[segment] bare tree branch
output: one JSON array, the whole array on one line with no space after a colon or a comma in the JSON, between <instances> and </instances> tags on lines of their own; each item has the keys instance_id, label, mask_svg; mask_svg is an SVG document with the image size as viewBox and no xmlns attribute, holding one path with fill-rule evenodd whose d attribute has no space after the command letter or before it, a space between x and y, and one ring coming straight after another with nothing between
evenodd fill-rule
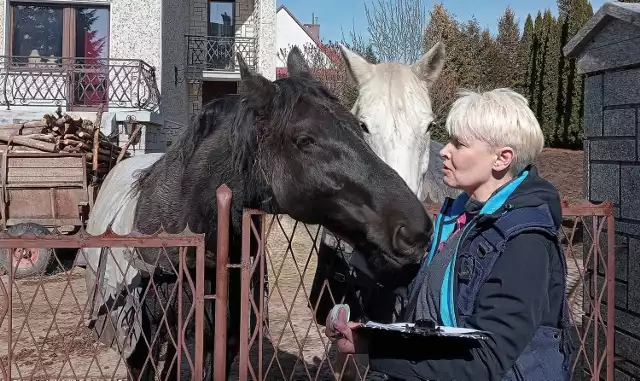
<instances>
[{"instance_id":1,"label":"bare tree branch","mask_svg":"<svg viewBox=\"0 0 640 381\"><path fill-rule=\"evenodd\" d=\"M365 11L368 25L367 30L369 37L367 45L361 35L355 32L355 27L349 34L351 42L349 44L343 34L343 42L346 46L363 55L370 43L376 57L382 61L393 61L410 64L418 60L423 53L423 38L427 12L422 0L376 0L371 8L365 3Z\"/></svg>"}]
</instances>

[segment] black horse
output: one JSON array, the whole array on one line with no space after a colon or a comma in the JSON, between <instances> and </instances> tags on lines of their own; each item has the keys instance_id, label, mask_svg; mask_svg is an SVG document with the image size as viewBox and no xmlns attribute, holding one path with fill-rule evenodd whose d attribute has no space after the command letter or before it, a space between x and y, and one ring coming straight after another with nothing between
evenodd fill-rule
<instances>
[{"instance_id":1,"label":"black horse","mask_svg":"<svg viewBox=\"0 0 640 381\"><path fill-rule=\"evenodd\" d=\"M403 180L372 151L363 139L359 123L320 82L314 79L298 48L293 48L287 59L289 76L272 82L248 69L242 57L238 55L242 85L240 94L229 95L206 104L191 124L159 160L142 172L134 188L139 192L134 221L135 229L143 233L154 233L162 227L169 232L180 232L188 225L192 231L205 234L207 255L205 275L210 285L215 285L216 270L214 256L217 238L217 216L216 189L226 183L233 192L230 227L229 259L231 263L239 262L241 254L241 217L244 208L256 208L272 214L287 214L303 223L323 225L366 254L369 265L381 276L395 272L405 264L416 262L423 251L432 232L432 223L419 201ZM172 266L178 267L178 250L163 254L157 249L139 249L144 262L156 263L160 274L154 280L157 291L150 292L143 301L142 320L145 337L154 337L159 330L162 338L152 350L152 356L157 363L159 346L168 340L159 304L165 305L178 281ZM239 327L240 279L230 274L229 291L227 373L239 347ZM153 379L155 373L147 357L150 349L141 338L127 364L135 379ZM213 340L213 311L208 307L205 319L205 376L211 380ZM168 327L177 327L177 302L169 302ZM190 287L184 286L183 311L191 307ZM176 349L168 342L166 363L170 363ZM162 370L175 377L178 366ZM194 330L189 337L192 353ZM182 376L191 377L182 370Z\"/></svg>"}]
</instances>

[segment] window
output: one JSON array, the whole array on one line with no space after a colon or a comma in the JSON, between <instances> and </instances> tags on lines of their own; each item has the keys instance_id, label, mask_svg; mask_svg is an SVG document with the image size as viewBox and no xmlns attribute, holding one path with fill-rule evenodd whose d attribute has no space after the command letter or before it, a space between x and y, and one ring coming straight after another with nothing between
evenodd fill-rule
<instances>
[{"instance_id":1,"label":"window","mask_svg":"<svg viewBox=\"0 0 640 381\"><path fill-rule=\"evenodd\" d=\"M50 58L68 57L107 58L109 54L109 9L105 7L94 7L46 4L38 5L16 2L12 2L11 7L11 52L13 56L28 57L34 59L42 57L43 61ZM26 62L26 58L22 59Z\"/></svg>"},{"instance_id":2,"label":"window","mask_svg":"<svg viewBox=\"0 0 640 381\"><path fill-rule=\"evenodd\" d=\"M235 1L210 1L208 10L209 14L209 20L208 35L215 37L233 37L235 34Z\"/></svg>"},{"instance_id":3,"label":"window","mask_svg":"<svg viewBox=\"0 0 640 381\"><path fill-rule=\"evenodd\" d=\"M207 52L207 66L211 68L233 70L235 59L234 55L235 17L235 1L209 1L208 11L209 17Z\"/></svg>"},{"instance_id":4,"label":"window","mask_svg":"<svg viewBox=\"0 0 640 381\"><path fill-rule=\"evenodd\" d=\"M44 68L61 70L60 74L50 73L51 78L56 75L60 78L69 78L64 80L66 89L61 91L69 103L75 106L94 106L108 100L109 56L109 8L97 6L76 6L68 4L58 4L11 2L11 26L10 47L13 67L30 68L36 71ZM61 58L74 58L63 63Z\"/></svg>"}]
</instances>

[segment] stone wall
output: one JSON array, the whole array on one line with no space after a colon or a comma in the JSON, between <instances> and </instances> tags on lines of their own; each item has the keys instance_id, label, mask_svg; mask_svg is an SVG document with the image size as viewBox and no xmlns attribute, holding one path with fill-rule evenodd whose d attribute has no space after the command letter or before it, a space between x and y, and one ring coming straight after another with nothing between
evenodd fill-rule
<instances>
[{"instance_id":1,"label":"stone wall","mask_svg":"<svg viewBox=\"0 0 640 381\"><path fill-rule=\"evenodd\" d=\"M640 197L638 193L640 186L640 68L632 68L627 70L598 72L594 74L588 74L585 79L585 155L586 175L585 190L591 202L611 201L615 206L616 254L615 267L615 354L625 360L616 363L615 381L629 381L640 375L640 353L637 349L640 345Z\"/></svg>"}]
</instances>

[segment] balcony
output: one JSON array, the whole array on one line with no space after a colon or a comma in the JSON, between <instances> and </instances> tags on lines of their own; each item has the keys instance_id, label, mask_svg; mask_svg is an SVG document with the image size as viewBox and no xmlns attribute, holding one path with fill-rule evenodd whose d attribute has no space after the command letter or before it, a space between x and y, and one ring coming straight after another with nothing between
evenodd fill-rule
<instances>
[{"instance_id":1,"label":"balcony","mask_svg":"<svg viewBox=\"0 0 640 381\"><path fill-rule=\"evenodd\" d=\"M188 73L192 76L200 76L205 79L234 80L240 80L240 74L236 54L240 52L249 67L255 70L256 66L256 47L254 38L236 37L221 37L207 36L187 35L187 52L188 56L187 61Z\"/></svg>"},{"instance_id":2,"label":"balcony","mask_svg":"<svg viewBox=\"0 0 640 381\"><path fill-rule=\"evenodd\" d=\"M155 71L153 67L141 60L86 58L58 58L7 56L0 56L0 105L5 105L8 110L21 106L38 107L61 106L70 111L95 111L100 104L104 104L105 109L114 109L157 111L160 103L160 96L156 81Z\"/></svg>"}]
</instances>

